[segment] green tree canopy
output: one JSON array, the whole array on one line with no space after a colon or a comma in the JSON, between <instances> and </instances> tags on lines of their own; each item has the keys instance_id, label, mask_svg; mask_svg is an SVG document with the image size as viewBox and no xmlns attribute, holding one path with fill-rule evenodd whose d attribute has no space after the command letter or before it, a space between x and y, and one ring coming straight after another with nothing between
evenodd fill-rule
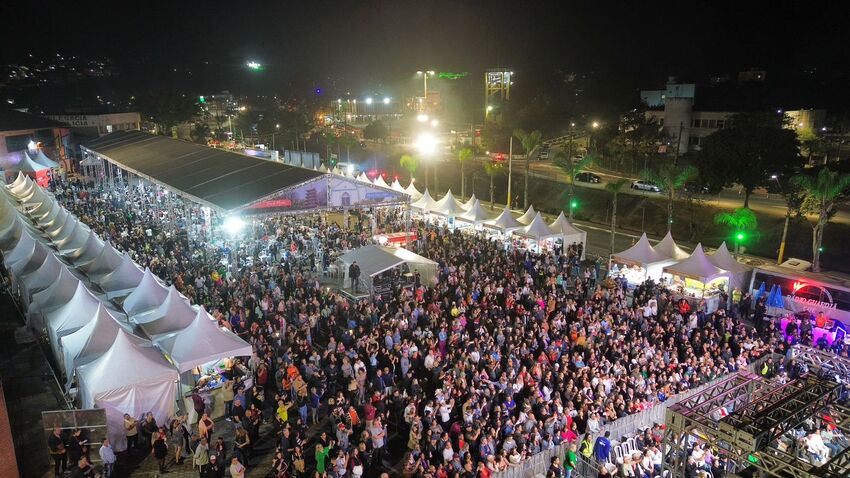
<instances>
[{"instance_id":1,"label":"green tree canopy","mask_svg":"<svg viewBox=\"0 0 850 478\"><path fill-rule=\"evenodd\" d=\"M792 178L790 183L803 189L804 198L801 207L803 213L816 215L816 219L812 225L813 230L812 243L812 251L813 255L812 268L816 272L820 270L820 254L822 250L823 233L828 223L837 212L840 204L847 200L850 189L850 174L842 174L823 167L816 176L808 175L799 175Z\"/></svg>"},{"instance_id":2,"label":"green tree canopy","mask_svg":"<svg viewBox=\"0 0 850 478\"><path fill-rule=\"evenodd\" d=\"M383 122L379 120L371 123L364 128L363 133L365 139L376 140L385 140L389 134L389 132L386 126Z\"/></svg>"},{"instance_id":3,"label":"green tree canopy","mask_svg":"<svg viewBox=\"0 0 850 478\"><path fill-rule=\"evenodd\" d=\"M152 89L138 96L138 105L143 116L150 119L155 123L162 134L171 135L171 129L179 124L190 121L200 110L195 97L170 89Z\"/></svg>"}]
</instances>

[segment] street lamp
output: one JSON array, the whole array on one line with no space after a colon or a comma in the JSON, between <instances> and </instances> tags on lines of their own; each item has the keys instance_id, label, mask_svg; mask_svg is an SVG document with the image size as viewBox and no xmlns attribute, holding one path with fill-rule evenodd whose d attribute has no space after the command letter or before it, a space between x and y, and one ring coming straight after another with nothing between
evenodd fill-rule
<instances>
[{"instance_id":1,"label":"street lamp","mask_svg":"<svg viewBox=\"0 0 850 478\"><path fill-rule=\"evenodd\" d=\"M371 97L367 97L369 98L366 98L365 102L367 103L365 104L371 105L373 103L373 99Z\"/></svg>"},{"instance_id":2,"label":"street lamp","mask_svg":"<svg viewBox=\"0 0 850 478\"><path fill-rule=\"evenodd\" d=\"M597 129L599 127L599 123L596 121L594 121L591 126L593 127L591 128Z\"/></svg>"},{"instance_id":3,"label":"street lamp","mask_svg":"<svg viewBox=\"0 0 850 478\"><path fill-rule=\"evenodd\" d=\"M383 97L383 103L386 105L390 104L391 99L389 97L385 97L384 99Z\"/></svg>"},{"instance_id":4,"label":"street lamp","mask_svg":"<svg viewBox=\"0 0 850 478\"><path fill-rule=\"evenodd\" d=\"M428 121L429 120L429 116L426 114L421 114L421 113L417 115L417 121L420 122L424 123Z\"/></svg>"},{"instance_id":5,"label":"street lamp","mask_svg":"<svg viewBox=\"0 0 850 478\"><path fill-rule=\"evenodd\" d=\"M423 155L428 156L432 155L437 149L438 140L434 136L429 133L421 133L417 138L415 144L416 149Z\"/></svg>"},{"instance_id":6,"label":"street lamp","mask_svg":"<svg viewBox=\"0 0 850 478\"><path fill-rule=\"evenodd\" d=\"M419 70L416 74L423 77L423 99L424 97L423 106L423 112L425 107L424 103L427 102L427 81L429 76L432 76L436 73L432 70L425 71Z\"/></svg>"},{"instance_id":7,"label":"street lamp","mask_svg":"<svg viewBox=\"0 0 850 478\"><path fill-rule=\"evenodd\" d=\"M260 70L262 66L261 64L255 61L250 61L247 63L247 67L253 70Z\"/></svg>"}]
</instances>

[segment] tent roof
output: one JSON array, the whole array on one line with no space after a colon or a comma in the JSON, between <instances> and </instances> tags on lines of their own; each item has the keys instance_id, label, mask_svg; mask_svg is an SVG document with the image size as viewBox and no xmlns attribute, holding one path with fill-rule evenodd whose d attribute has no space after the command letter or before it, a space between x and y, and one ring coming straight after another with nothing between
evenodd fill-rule
<instances>
[{"instance_id":1,"label":"tent roof","mask_svg":"<svg viewBox=\"0 0 850 478\"><path fill-rule=\"evenodd\" d=\"M390 186L390 188L396 191L406 193L406 191L401 185L398 179L394 179Z\"/></svg>"},{"instance_id":2,"label":"tent roof","mask_svg":"<svg viewBox=\"0 0 850 478\"><path fill-rule=\"evenodd\" d=\"M524 226L514 218L509 208L506 205L502 212L496 218L486 222L489 226L495 227L504 231L515 229L519 229Z\"/></svg>"},{"instance_id":3,"label":"tent roof","mask_svg":"<svg viewBox=\"0 0 850 478\"><path fill-rule=\"evenodd\" d=\"M45 313L46 323L52 330L59 331L76 329L84 325L95 316L97 310L103 303L89 291L81 281L79 281L73 294L69 301L62 305L58 309Z\"/></svg>"},{"instance_id":4,"label":"tent roof","mask_svg":"<svg viewBox=\"0 0 850 478\"><path fill-rule=\"evenodd\" d=\"M464 212L463 204L458 201L452 194L451 190L448 190L445 196L435 203L433 210L436 213L448 216L456 216Z\"/></svg>"},{"instance_id":5,"label":"tent roof","mask_svg":"<svg viewBox=\"0 0 850 478\"><path fill-rule=\"evenodd\" d=\"M119 330L123 329L115 318L103 304L99 304L92 320L76 331L61 338L62 348L71 359L93 355L99 356L108 350L114 341Z\"/></svg>"},{"instance_id":6,"label":"tent roof","mask_svg":"<svg viewBox=\"0 0 850 478\"><path fill-rule=\"evenodd\" d=\"M403 248L375 245L369 245L357 249L341 256L339 260L349 264L357 261L360 266L362 274L370 277L406 262L413 263L433 265L437 266L437 263Z\"/></svg>"},{"instance_id":7,"label":"tent roof","mask_svg":"<svg viewBox=\"0 0 850 478\"><path fill-rule=\"evenodd\" d=\"M35 154L29 155L31 160L38 164L51 168L55 168L57 169L61 167L59 163L49 158L39 149Z\"/></svg>"},{"instance_id":8,"label":"tent roof","mask_svg":"<svg viewBox=\"0 0 850 478\"><path fill-rule=\"evenodd\" d=\"M489 220L490 214L482 208L478 199L473 196L474 201L466 212L458 216L458 218L469 222L476 223L483 222Z\"/></svg>"},{"instance_id":9,"label":"tent roof","mask_svg":"<svg viewBox=\"0 0 850 478\"><path fill-rule=\"evenodd\" d=\"M250 356L252 352L252 346L231 332L221 329L203 307L200 307L191 323L186 327L178 331L156 339L154 343L159 346L177 367L180 372L186 372L195 367L221 358L239 356Z\"/></svg>"},{"instance_id":10,"label":"tent roof","mask_svg":"<svg viewBox=\"0 0 850 478\"><path fill-rule=\"evenodd\" d=\"M404 189L404 192L411 196L413 201L417 201L423 197L423 193L419 192L415 186L413 181L411 181L407 188Z\"/></svg>"},{"instance_id":11,"label":"tent roof","mask_svg":"<svg viewBox=\"0 0 850 478\"><path fill-rule=\"evenodd\" d=\"M463 209L468 210L474 205L477 200L477 199L474 193L473 193L471 197L462 205Z\"/></svg>"},{"instance_id":12,"label":"tent roof","mask_svg":"<svg viewBox=\"0 0 850 478\"><path fill-rule=\"evenodd\" d=\"M373 183L376 187L377 186L385 188L390 188L390 187L383 178L380 174L374 179Z\"/></svg>"},{"instance_id":13,"label":"tent roof","mask_svg":"<svg viewBox=\"0 0 850 478\"><path fill-rule=\"evenodd\" d=\"M111 272L97 279L96 282L104 292L117 292L132 289L138 286L144 276L144 272L132 259L129 255L125 252L119 265Z\"/></svg>"},{"instance_id":14,"label":"tent roof","mask_svg":"<svg viewBox=\"0 0 850 478\"><path fill-rule=\"evenodd\" d=\"M28 177L21 172L19 172L15 179L10 183L7 185L11 188L17 186L24 183Z\"/></svg>"},{"instance_id":15,"label":"tent roof","mask_svg":"<svg viewBox=\"0 0 850 478\"><path fill-rule=\"evenodd\" d=\"M650 264L668 260L653 249L645 233L643 233L638 241L628 249L619 253L613 254L611 258L614 258L639 264Z\"/></svg>"},{"instance_id":16,"label":"tent roof","mask_svg":"<svg viewBox=\"0 0 850 478\"><path fill-rule=\"evenodd\" d=\"M41 202L36 205L28 204L26 208L27 214L36 221L41 218L44 217L52 212L54 208L58 208L60 207L57 201L49 198Z\"/></svg>"},{"instance_id":17,"label":"tent roof","mask_svg":"<svg viewBox=\"0 0 850 478\"><path fill-rule=\"evenodd\" d=\"M670 231L668 231L664 238L653 247L655 251L659 253L663 257L679 261L689 257L688 253L677 245L674 240Z\"/></svg>"},{"instance_id":18,"label":"tent roof","mask_svg":"<svg viewBox=\"0 0 850 478\"><path fill-rule=\"evenodd\" d=\"M577 228L568 220L563 211L561 212L554 222L549 225L550 228L554 230L562 233L567 236L578 234L584 234L584 231Z\"/></svg>"},{"instance_id":19,"label":"tent roof","mask_svg":"<svg viewBox=\"0 0 850 478\"><path fill-rule=\"evenodd\" d=\"M7 265L16 275L21 277L25 274L40 269L50 255L55 257L51 250L46 247L42 242L35 240L29 245L25 244L20 256L13 258L11 252L6 258ZM22 232L22 238L31 234L27 232Z\"/></svg>"},{"instance_id":20,"label":"tent roof","mask_svg":"<svg viewBox=\"0 0 850 478\"><path fill-rule=\"evenodd\" d=\"M61 238L54 238L53 242L57 249L64 253L65 251L73 250L84 245L90 236L96 235L90 228L81 221L77 220L74 224L72 229Z\"/></svg>"},{"instance_id":21,"label":"tent roof","mask_svg":"<svg viewBox=\"0 0 850 478\"><path fill-rule=\"evenodd\" d=\"M524 225L529 225L535 217L537 213L534 209L532 204L530 205L526 212L517 219L517 221Z\"/></svg>"},{"instance_id":22,"label":"tent roof","mask_svg":"<svg viewBox=\"0 0 850 478\"><path fill-rule=\"evenodd\" d=\"M191 305L186 298L179 293L174 285L169 287L165 300L155 309L139 314L132 317L132 321L140 326L143 331L151 337L162 334L173 332L188 326L196 315L196 310Z\"/></svg>"},{"instance_id":23,"label":"tent roof","mask_svg":"<svg viewBox=\"0 0 850 478\"><path fill-rule=\"evenodd\" d=\"M15 152L11 152L6 155L2 162L3 170L28 173L32 173L40 171L49 170L49 167L37 163L28 157L25 151L19 151Z\"/></svg>"},{"instance_id":24,"label":"tent roof","mask_svg":"<svg viewBox=\"0 0 850 478\"><path fill-rule=\"evenodd\" d=\"M246 207L276 192L324 175L320 172L232 152L165 137L134 131L121 131L108 134L83 145L86 149L148 180L165 186L196 201L223 211L230 211Z\"/></svg>"},{"instance_id":25,"label":"tent roof","mask_svg":"<svg viewBox=\"0 0 850 478\"><path fill-rule=\"evenodd\" d=\"M149 268L146 268L142 278L138 285L123 301L123 310L130 316L158 307L164 302L169 292L168 288L160 282L158 278L151 272Z\"/></svg>"},{"instance_id":26,"label":"tent roof","mask_svg":"<svg viewBox=\"0 0 850 478\"><path fill-rule=\"evenodd\" d=\"M104 243L97 234L91 232L88 236L84 244L78 247L63 251L63 255L75 263L81 263L95 259L100 253L103 248Z\"/></svg>"},{"instance_id":27,"label":"tent roof","mask_svg":"<svg viewBox=\"0 0 850 478\"><path fill-rule=\"evenodd\" d=\"M47 254L44 260L37 269L26 274L21 275L20 279L27 287L30 291L43 289L48 287L55 281L59 274L60 268L65 265L53 254Z\"/></svg>"},{"instance_id":28,"label":"tent roof","mask_svg":"<svg viewBox=\"0 0 850 478\"><path fill-rule=\"evenodd\" d=\"M156 348L140 344L126 331L119 329L110 348L99 357L90 363L78 367L77 373L80 378L81 393L85 393L91 398L90 402L94 402L97 396L103 393L128 387L138 387L151 383L178 380L178 373L166 360Z\"/></svg>"},{"instance_id":29,"label":"tent roof","mask_svg":"<svg viewBox=\"0 0 850 478\"><path fill-rule=\"evenodd\" d=\"M59 268L59 273L51 284L43 290L34 294L32 298L32 303L44 308L60 307L67 304L73 297L81 286L85 289L85 285L63 264Z\"/></svg>"},{"instance_id":30,"label":"tent roof","mask_svg":"<svg viewBox=\"0 0 850 478\"><path fill-rule=\"evenodd\" d=\"M707 258L716 266L734 274L747 272L751 270L751 268L737 261L730 253L725 242L725 240L716 251Z\"/></svg>"},{"instance_id":31,"label":"tent roof","mask_svg":"<svg viewBox=\"0 0 850 478\"><path fill-rule=\"evenodd\" d=\"M366 172L361 172L359 176L356 179L359 181L371 184L372 182L365 173Z\"/></svg>"},{"instance_id":32,"label":"tent roof","mask_svg":"<svg viewBox=\"0 0 850 478\"><path fill-rule=\"evenodd\" d=\"M411 204L411 207L419 209L426 211L430 211L434 209L436 205L436 201L434 201L429 192L427 188L418 200Z\"/></svg>"},{"instance_id":33,"label":"tent roof","mask_svg":"<svg viewBox=\"0 0 850 478\"><path fill-rule=\"evenodd\" d=\"M664 268L664 272L691 278L706 282L716 277L728 275L728 272L712 264L706 256L701 244L698 244L691 255L687 258L677 263Z\"/></svg>"},{"instance_id":34,"label":"tent roof","mask_svg":"<svg viewBox=\"0 0 850 478\"><path fill-rule=\"evenodd\" d=\"M104 241L102 248L95 258L87 262L76 263L77 268L85 272L89 277L93 277L105 275L116 269L122 263L122 255L108 242Z\"/></svg>"},{"instance_id":35,"label":"tent roof","mask_svg":"<svg viewBox=\"0 0 850 478\"><path fill-rule=\"evenodd\" d=\"M517 232L520 235L538 240L545 239L562 235L562 233L552 230L546 223L541 213L539 211L529 225Z\"/></svg>"}]
</instances>

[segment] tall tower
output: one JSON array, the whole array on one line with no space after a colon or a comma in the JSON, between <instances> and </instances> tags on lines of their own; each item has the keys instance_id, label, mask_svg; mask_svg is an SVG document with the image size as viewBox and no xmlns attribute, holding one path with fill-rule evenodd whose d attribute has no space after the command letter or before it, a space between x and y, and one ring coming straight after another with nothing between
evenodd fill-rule
<instances>
[{"instance_id":1,"label":"tall tower","mask_svg":"<svg viewBox=\"0 0 850 478\"><path fill-rule=\"evenodd\" d=\"M494 68L486 70L485 75L485 120L492 120L500 113L497 109L506 101L510 100L510 95L513 73L509 68Z\"/></svg>"}]
</instances>

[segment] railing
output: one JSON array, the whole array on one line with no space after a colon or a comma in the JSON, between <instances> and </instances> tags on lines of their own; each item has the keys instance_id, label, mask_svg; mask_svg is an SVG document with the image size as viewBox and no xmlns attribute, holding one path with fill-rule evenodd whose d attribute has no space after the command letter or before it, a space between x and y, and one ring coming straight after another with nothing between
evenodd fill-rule
<instances>
[{"instance_id":1,"label":"railing","mask_svg":"<svg viewBox=\"0 0 850 478\"><path fill-rule=\"evenodd\" d=\"M672 397L667 400L641 412L618 419L602 427L599 433L591 436L592 444L599 435L608 431L612 442L622 441L623 437L643 427L650 427L656 423L665 422L667 408L728 378L732 374L727 374L692 390L686 391ZM529 458L520 464L501 472L493 474L493 478L529 478L539 474L545 475L553 456L563 457L568 445L563 443L557 447L540 453ZM599 472L598 464L594 458L588 460L578 453L578 461L573 477L595 478ZM760 368L769 357L773 357L775 361L780 360L783 356L776 354L768 354L747 365L748 372L757 374Z\"/></svg>"}]
</instances>

